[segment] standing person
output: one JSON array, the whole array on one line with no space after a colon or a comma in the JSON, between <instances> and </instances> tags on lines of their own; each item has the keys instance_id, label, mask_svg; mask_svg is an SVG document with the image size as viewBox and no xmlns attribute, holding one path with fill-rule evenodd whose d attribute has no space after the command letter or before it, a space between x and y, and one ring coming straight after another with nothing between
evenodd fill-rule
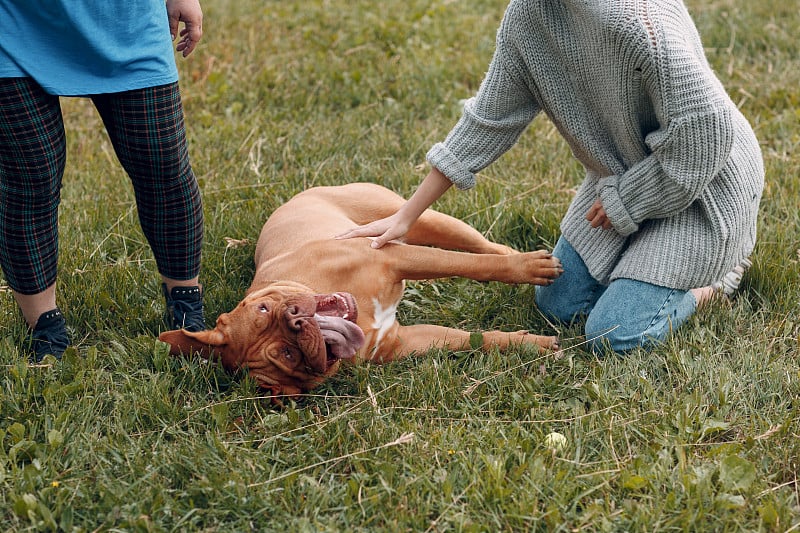
<instances>
[{"instance_id":1,"label":"standing person","mask_svg":"<svg viewBox=\"0 0 800 533\"><path fill-rule=\"evenodd\" d=\"M587 339L595 351L609 346L617 353L660 342L717 292L732 293L738 286L756 241L756 219L763 186L763 162L756 136L709 66L696 27L681 0L511 0L498 31L494 56L476 95L466 103L462 117L443 142L434 145L426 156L433 169L397 214L353 230L339 237L374 236L374 248L403 236L418 216L453 184L462 190L475 186L475 174L512 147L532 119L542 112L553 122L585 169L585 178L560 225L562 233L552 253L560 259L565 272L550 287L536 287L536 302L543 313L565 324L584 316Z\"/></svg>"},{"instance_id":2,"label":"standing person","mask_svg":"<svg viewBox=\"0 0 800 533\"><path fill-rule=\"evenodd\" d=\"M58 244L58 207L66 157L65 131L58 96L89 96L98 110L118 157L133 183L141 227L154 253L166 300L168 325L173 328L204 329L202 289L198 282L203 231L203 214L199 188L188 158L183 113L172 41L179 37L176 48L185 58L194 50L202 35L202 11L198 0L103 0L0 0L0 265L31 332L31 350L37 363L48 353L60 358L69 343L64 317L55 302Z\"/></svg>"}]
</instances>

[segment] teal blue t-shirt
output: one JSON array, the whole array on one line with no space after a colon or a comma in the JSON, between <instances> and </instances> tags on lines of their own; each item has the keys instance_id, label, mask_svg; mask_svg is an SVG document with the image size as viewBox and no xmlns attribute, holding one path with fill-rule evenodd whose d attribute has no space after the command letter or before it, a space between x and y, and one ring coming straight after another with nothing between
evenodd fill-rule
<instances>
[{"instance_id":1,"label":"teal blue t-shirt","mask_svg":"<svg viewBox=\"0 0 800 533\"><path fill-rule=\"evenodd\" d=\"M178 77L164 0L0 0L0 77L31 77L49 93L60 95L81 95L111 93L161 85L177 81Z\"/></svg>"}]
</instances>

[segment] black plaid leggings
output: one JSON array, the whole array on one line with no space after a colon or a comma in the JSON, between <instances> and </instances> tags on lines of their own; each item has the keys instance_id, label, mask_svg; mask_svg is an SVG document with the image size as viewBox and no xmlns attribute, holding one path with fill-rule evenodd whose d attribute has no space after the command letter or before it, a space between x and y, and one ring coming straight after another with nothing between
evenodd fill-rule
<instances>
[{"instance_id":1,"label":"black plaid leggings","mask_svg":"<svg viewBox=\"0 0 800 533\"><path fill-rule=\"evenodd\" d=\"M190 280L199 274L203 227L202 203L196 179L189 163L179 86L175 83L157 87L91 97L104 123L118 158L133 183L141 228L153 251L159 272L170 279ZM31 78L0 78L0 264L9 286L20 294L38 294L56 281L58 241L58 207L66 157L65 131L58 96L49 95Z\"/></svg>"}]
</instances>

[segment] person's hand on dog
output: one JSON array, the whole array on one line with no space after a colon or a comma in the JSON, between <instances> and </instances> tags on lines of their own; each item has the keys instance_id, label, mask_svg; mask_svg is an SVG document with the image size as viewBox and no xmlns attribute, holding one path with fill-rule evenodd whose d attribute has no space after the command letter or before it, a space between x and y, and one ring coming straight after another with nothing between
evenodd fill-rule
<instances>
[{"instance_id":1,"label":"person's hand on dog","mask_svg":"<svg viewBox=\"0 0 800 533\"><path fill-rule=\"evenodd\" d=\"M591 227L596 228L601 227L604 229L612 229L612 224L608 216L600 199L597 199L587 213L586 218L590 223Z\"/></svg>"},{"instance_id":2,"label":"person's hand on dog","mask_svg":"<svg viewBox=\"0 0 800 533\"><path fill-rule=\"evenodd\" d=\"M394 215L354 228L335 237L339 239L362 237L376 237L370 246L375 249L379 249L388 242L402 238L421 214L452 186L452 182L436 168L432 168L429 173L412 196Z\"/></svg>"},{"instance_id":3,"label":"person's hand on dog","mask_svg":"<svg viewBox=\"0 0 800 533\"><path fill-rule=\"evenodd\" d=\"M336 236L337 239L343 239L359 237L374 237L372 244L372 248L378 249L388 242L394 240L400 239L406 234L417 217L406 219L403 215L401 210L386 218L377 220L365 225L358 226L340 235Z\"/></svg>"}]
</instances>

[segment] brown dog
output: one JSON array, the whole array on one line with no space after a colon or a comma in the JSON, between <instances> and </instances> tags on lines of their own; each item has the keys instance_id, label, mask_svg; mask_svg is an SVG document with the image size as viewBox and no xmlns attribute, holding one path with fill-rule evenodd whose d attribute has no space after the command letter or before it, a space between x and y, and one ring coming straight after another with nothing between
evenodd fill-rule
<instances>
[{"instance_id":1,"label":"brown dog","mask_svg":"<svg viewBox=\"0 0 800 533\"><path fill-rule=\"evenodd\" d=\"M396 321L396 310L404 289L404 281L453 277L510 283L548 284L562 272L559 261L546 251L523 253L489 241L462 220L428 209L408 232L405 243L390 243L378 250L371 248L369 238L337 239L333 238L349 229L395 213L404 199L383 187L365 182L341 186L312 188L297 195L270 215L261 232L255 252L256 274L245 298L233 311L220 315L214 329L195 333L179 330L162 332L159 339L171 345L171 354L198 352L206 358L217 356L228 371L244 367L261 386L276 395L295 396L316 386L338 370L342 358L386 362L436 347L456 350L470 348L470 332L446 327L422 324L403 326ZM491 331L482 333L482 348L530 344L546 349L557 349L557 337L532 335L524 331L511 332Z\"/></svg>"}]
</instances>

